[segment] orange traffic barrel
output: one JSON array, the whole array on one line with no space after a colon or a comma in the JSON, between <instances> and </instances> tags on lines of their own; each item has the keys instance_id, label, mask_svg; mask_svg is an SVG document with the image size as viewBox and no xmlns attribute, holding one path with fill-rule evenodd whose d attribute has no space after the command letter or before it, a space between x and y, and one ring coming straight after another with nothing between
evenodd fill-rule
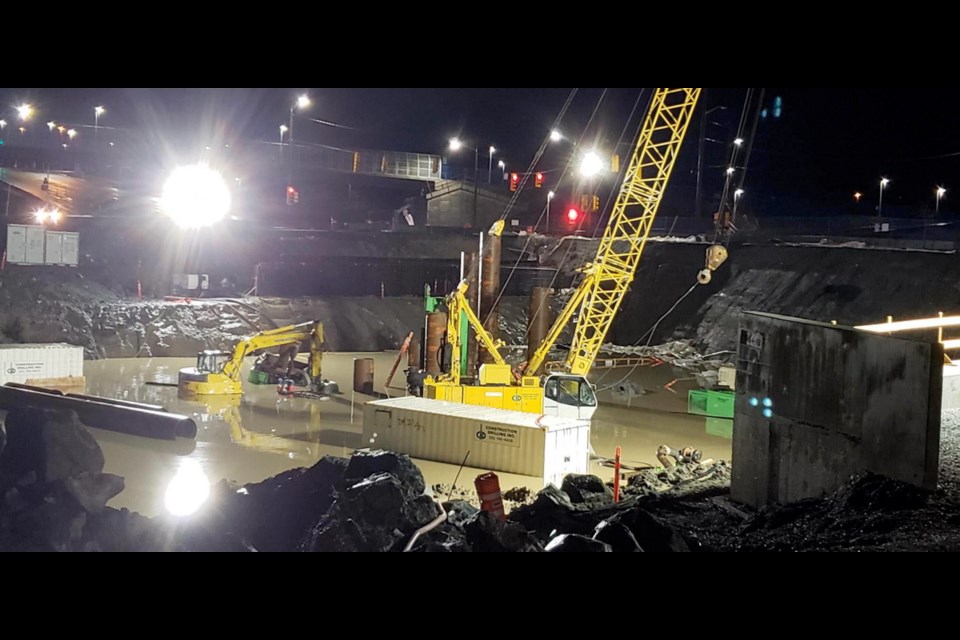
<instances>
[{"instance_id":1,"label":"orange traffic barrel","mask_svg":"<svg viewBox=\"0 0 960 640\"><path fill-rule=\"evenodd\" d=\"M475 485L481 504L481 509L490 512L496 517L502 521L506 519L498 477L494 472L489 472L478 476L475 480Z\"/></svg>"}]
</instances>

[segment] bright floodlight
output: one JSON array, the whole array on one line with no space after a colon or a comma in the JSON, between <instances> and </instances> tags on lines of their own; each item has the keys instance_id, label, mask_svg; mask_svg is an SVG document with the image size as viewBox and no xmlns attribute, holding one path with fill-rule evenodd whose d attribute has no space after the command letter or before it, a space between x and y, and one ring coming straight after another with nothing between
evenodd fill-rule
<instances>
[{"instance_id":1,"label":"bright floodlight","mask_svg":"<svg viewBox=\"0 0 960 640\"><path fill-rule=\"evenodd\" d=\"M461 141L457 138L453 138L449 140L449 147L451 151L458 151L463 145Z\"/></svg>"},{"instance_id":2,"label":"bright floodlight","mask_svg":"<svg viewBox=\"0 0 960 640\"><path fill-rule=\"evenodd\" d=\"M602 171L603 165L601 158L596 152L590 152L586 153L581 162L580 171L581 175L585 177L594 177Z\"/></svg>"},{"instance_id":3,"label":"bright floodlight","mask_svg":"<svg viewBox=\"0 0 960 640\"><path fill-rule=\"evenodd\" d=\"M95 108L94 106L95 115L98 116L102 115L105 111L105 108L102 106L96 106Z\"/></svg>"},{"instance_id":4,"label":"bright floodlight","mask_svg":"<svg viewBox=\"0 0 960 640\"><path fill-rule=\"evenodd\" d=\"M187 516L196 512L208 498L210 492L209 481L198 462L189 458L183 458L176 474L169 484L165 494L165 506L170 514L179 517Z\"/></svg>"},{"instance_id":5,"label":"bright floodlight","mask_svg":"<svg viewBox=\"0 0 960 640\"><path fill-rule=\"evenodd\" d=\"M550 131L550 140L554 142L559 142L563 137L561 133L558 130L554 129Z\"/></svg>"},{"instance_id":6,"label":"bright floodlight","mask_svg":"<svg viewBox=\"0 0 960 640\"><path fill-rule=\"evenodd\" d=\"M205 165L193 165L176 168L165 183L160 201L161 208L180 228L193 228L209 226L223 219L229 211L231 202L230 194L222 177L219 173Z\"/></svg>"},{"instance_id":7,"label":"bright floodlight","mask_svg":"<svg viewBox=\"0 0 960 640\"><path fill-rule=\"evenodd\" d=\"M303 109L310 106L311 102L308 96L305 94L298 97L296 104L297 108Z\"/></svg>"},{"instance_id":8,"label":"bright floodlight","mask_svg":"<svg viewBox=\"0 0 960 640\"><path fill-rule=\"evenodd\" d=\"M21 104L15 108L18 114L18 117L23 121L29 119L33 112L33 107L28 104Z\"/></svg>"},{"instance_id":9,"label":"bright floodlight","mask_svg":"<svg viewBox=\"0 0 960 640\"><path fill-rule=\"evenodd\" d=\"M77 131L75 129L71 129L66 132L68 136L71 140L77 135Z\"/></svg>"}]
</instances>

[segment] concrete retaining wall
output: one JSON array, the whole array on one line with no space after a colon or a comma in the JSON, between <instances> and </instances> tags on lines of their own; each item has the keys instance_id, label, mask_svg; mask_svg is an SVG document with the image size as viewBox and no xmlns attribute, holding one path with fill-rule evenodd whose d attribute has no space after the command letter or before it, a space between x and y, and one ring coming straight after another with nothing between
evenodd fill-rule
<instances>
[{"instance_id":1,"label":"concrete retaining wall","mask_svg":"<svg viewBox=\"0 0 960 640\"><path fill-rule=\"evenodd\" d=\"M733 499L757 508L776 503L789 503L822 495L836 489L852 475L870 471L932 490L936 488L944 353L940 345L913 339L872 334L848 328L762 313L746 313L741 316L737 357L737 391L733 440L733 473L731 489Z\"/></svg>"}]
</instances>

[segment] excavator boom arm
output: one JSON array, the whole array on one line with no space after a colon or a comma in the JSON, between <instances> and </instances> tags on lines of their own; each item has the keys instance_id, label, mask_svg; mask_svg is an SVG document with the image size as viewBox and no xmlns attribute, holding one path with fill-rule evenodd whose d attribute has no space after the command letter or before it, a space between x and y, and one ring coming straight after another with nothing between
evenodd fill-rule
<instances>
[{"instance_id":1,"label":"excavator boom arm","mask_svg":"<svg viewBox=\"0 0 960 640\"><path fill-rule=\"evenodd\" d=\"M241 366L245 357L261 350L284 345L301 343L306 338L311 337L311 370L320 366L318 354L323 340L322 324L316 321L295 325L291 325L262 332L245 338L236 345L229 361L224 365L223 374L232 380L239 381ZM314 347L316 342L316 351Z\"/></svg>"}]
</instances>

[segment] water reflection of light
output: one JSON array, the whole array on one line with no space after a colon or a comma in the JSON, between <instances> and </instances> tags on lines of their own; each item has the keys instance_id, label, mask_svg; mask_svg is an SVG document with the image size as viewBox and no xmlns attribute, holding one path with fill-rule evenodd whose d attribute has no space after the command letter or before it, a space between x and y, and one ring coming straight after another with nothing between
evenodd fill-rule
<instances>
[{"instance_id":1,"label":"water reflection of light","mask_svg":"<svg viewBox=\"0 0 960 640\"><path fill-rule=\"evenodd\" d=\"M170 514L177 516L187 516L193 513L208 499L210 491L210 482L198 462L189 458L182 458L176 474L169 484L165 494L165 505Z\"/></svg>"}]
</instances>

